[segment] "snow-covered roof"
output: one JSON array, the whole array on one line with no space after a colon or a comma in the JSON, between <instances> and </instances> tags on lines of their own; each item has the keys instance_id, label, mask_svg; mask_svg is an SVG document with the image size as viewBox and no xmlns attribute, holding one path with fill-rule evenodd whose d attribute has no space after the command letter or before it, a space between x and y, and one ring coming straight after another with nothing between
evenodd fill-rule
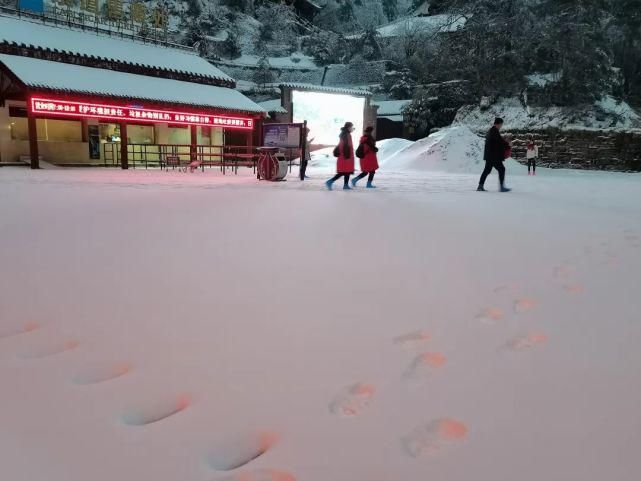
<instances>
[{"instance_id":1,"label":"snow-covered roof","mask_svg":"<svg viewBox=\"0 0 641 481\"><path fill-rule=\"evenodd\" d=\"M371 92L366 90L324 86L312 84L298 83L282 83L278 85L281 88L287 88L295 90L306 90L320 92L343 94L349 95L360 96L372 96Z\"/></svg>"},{"instance_id":2,"label":"snow-covered roof","mask_svg":"<svg viewBox=\"0 0 641 481\"><path fill-rule=\"evenodd\" d=\"M560 71L555 73L545 73L547 74L537 73L525 76L529 85L536 87L544 87L547 85L558 82L561 77Z\"/></svg>"},{"instance_id":3,"label":"snow-covered roof","mask_svg":"<svg viewBox=\"0 0 641 481\"><path fill-rule=\"evenodd\" d=\"M280 113L284 114L288 111L283 107L281 105L281 99L274 99L272 100L265 101L257 103L261 106L268 112Z\"/></svg>"},{"instance_id":4,"label":"snow-covered roof","mask_svg":"<svg viewBox=\"0 0 641 481\"><path fill-rule=\"evenodd\" d=\"M457 17L446 14L441 15L425 16L415 16L405 17L383 26L377 28L376 30L381 37L386 38L392 38L401 36L405 34L412 34L421 33L430 34L435 33L454 32L464 27L467 20L463 17ZM352 35L345 37L348 39L359 39L364 34L360 34Z\"/></svg>"},{"instance_id":5,"label":"snow-covered roof","mask_svg":"<svg viewBox=\"0 0 641 481\"><path fill-rule=\"evenodd\" d=\"M37 48L102 59L170 71L181 72L232 82L233 79L196 54L186 50L145 43L109 36L89 30L84 31L47 25L24 19L0 15L0 43L5 43Z\"/></svg>"},{"instance_id":6,"label":"snow-covered roof","mask_svg":"<svg viewBox=\"0 0 641 481\"><path fill-rule=\"evenodd\" d=\"M390 120L390 121L401 122L404 120L403 115L378 115L377 118L382 118Z\"/></svg>"},{"instance_id":7,"label":"snow-covered roof","mask_svg":"<svg viewBox=\"0 0 641 481\"><path fill-rule=\"evenodd\" d=\"M210 107L225 110L264 113L264 109L236 90L228 88L121 72L62 63L25 57L0 54L0 61L26 85L34 89L81 93L92 95L126 98L198 106Z\"/></svg>"},{"instance_id":8,"label":"snow-covered roof","mask_svg":"<svg viewBox=\"0 0 641 481\"><path fill-rule=\"evenodd\" d=\"M379 117L395 116L402 115L402 109L407 105L412 102L411 98L410 100L404 100L382 101L373 101L372 103L379 106L377 113Z\"/></svg>"},{"instance_id":9,"label":"snow-covered roof","mask_svg":"<svg viewBox=\"0 0 641 481\"><path fill-rule=\"evenodd\" d=\"M311 57L295 53L290 56L284 57L267 57L270 67L275 69L296 70L312 70L318 68ZM217 63L221 65L229 65L238 67L257 68L262 57L257 55L243 54L238 58L231 60L218 60Z\"/></svg>"}]
</instances>

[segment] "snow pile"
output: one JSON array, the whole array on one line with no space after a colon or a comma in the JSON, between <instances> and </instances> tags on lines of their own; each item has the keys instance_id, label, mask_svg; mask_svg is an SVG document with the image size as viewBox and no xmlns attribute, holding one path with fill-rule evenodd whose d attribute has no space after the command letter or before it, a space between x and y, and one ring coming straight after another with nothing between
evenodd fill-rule
<instances>
[{"instance_id":1,"label":"snow pile","mask_svg":"<svg viewBox=\"0 0 641 481\"><path fill-rule=\"evenodd\" d=\"M382 163L385 159L393 156L400 151L414 144L414 142L404 139L395 138L391 139L386 139L376 143L379 150L378 155L379 163ZM311 160L309 165L316 168L332 170L336 168L336 159L333 155L334 146L321 149L311 152ZM356 167L358 170L358 159L356 159ZM354 138L355 142L358 140Z\"/></svg>"},{"instance_id":2,"label":"snow pile","mask_svg":"<svg viewBox=\"0 0 641 481\"><path fill-rule=\"evenodd\" d=\"M483 145L484 140L465 126L456 126L441 130L425 138L415 142L397 138L384 140L377 142L379 163L384 170L393 172L414 171L427 171L457 173L476 173L482 161ZM336 160L332 155L333 147L312 152L310 165L319 168L335 169Z\"/></svg>"},{"instance_id":3,"label":"snow pile","mask_svg":"<svg viewBox=\"0 0 641 481\"><path fill-rule=\"evenodd\" d=\"M414 142L405 139L397 138L390 139L386 139L376 143L379 150L378 155L379 159L386 159L392 156L402 150L414 144Z\"/></svg>"},{"instance_id":4,"label":"snow pile","mask_svg":"<svg viewBox=\"0 0 641 481\"><path fill-rule=\"evenodd\" d=\"M381 156L381 164L386 170L395 171L415 170L448 172L453 173L469 173L478 171L482 158L484 140L465 126L457 126L438 131L428 137L415 142L401 150L387 157Z\"/></svg>"},{"instance_id":5,"label":"snow pile","mask_svg":"<svg viewBox=\"0 0 641 481\"><path fill-rule=\"evenodd\" d=\"M464 124L476 131L483 131L490 127L494 118L498 116L505 120L505 128L522 130L548 128L562 128L579 130L602 129L628 130L641 127L641 118L626 102L618 101L609 95L594 104L578 107L534 107L524 105L519 99L514 97L501 99L487 108L483 108L477 105L466 106L460 109L457 114L453 124Z\"/></svg>"}]
</instances>

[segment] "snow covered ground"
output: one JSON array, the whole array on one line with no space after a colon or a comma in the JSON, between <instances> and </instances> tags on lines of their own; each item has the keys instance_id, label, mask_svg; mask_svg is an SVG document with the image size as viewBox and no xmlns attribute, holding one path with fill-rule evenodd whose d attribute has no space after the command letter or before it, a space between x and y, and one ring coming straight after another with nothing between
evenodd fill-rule
<instances>
[{"instance_id":1,"label":"snow covered ground","mask_svg":"<svg viewBox=\"0 0 641 481\"><path fill-rule=\"evenodd\" d=\"M377 181L380 189L326 192L321 184L331 171L316 159L307 182L258 183L250 173L223 176L213 171L190 174L153 171L0 169L0 373L2 400L0 415L0 462L3 479L14 481L377 481L468 480L631 481L641 469L640 297L641 263L641 176L628 174L539 170L532 178L513 162L507 168L511 194L474 192L480 167L464 153L476 150L475 143L451 142L468 134L460 129L423 142L425 148L390 140ZM402 149L416 154L408 167L393 151Z\"/></svg>"}]
</instances>

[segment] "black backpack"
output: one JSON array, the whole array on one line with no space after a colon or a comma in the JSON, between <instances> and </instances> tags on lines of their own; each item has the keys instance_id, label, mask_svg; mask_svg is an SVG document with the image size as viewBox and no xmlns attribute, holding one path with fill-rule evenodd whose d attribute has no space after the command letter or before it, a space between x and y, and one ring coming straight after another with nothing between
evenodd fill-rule
<instances>
[{"instance_id":1,"label":"black backpack","mask_svg":"<svg viewBox=\"0 0 641 481\"><path fill-rule=\"evenodd\" d=\"M339 146L336 146L333 151L333 156L335 157L339 157L340 153L340 151Z\"/></svg>"},{"instance_id":2,"label":"black backpack","mask_svg":"<svg viewBox=\"0 0 641 481\"><path fill-rule=\"evenodd\" d=\"M356 158L357 156L360 160L361 159L363 158L365 154L362 142L358 147L355 152Z\"/></svg>"}]
</instances>

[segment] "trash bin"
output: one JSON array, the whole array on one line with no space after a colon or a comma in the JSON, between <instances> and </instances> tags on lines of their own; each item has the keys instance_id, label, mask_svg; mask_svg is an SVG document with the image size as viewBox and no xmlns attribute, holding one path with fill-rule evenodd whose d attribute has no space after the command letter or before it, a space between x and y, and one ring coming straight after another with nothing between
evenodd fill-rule
<instances>
[{"instance_id":1,"label":"trash bin","mask_svg":"<svg viewBox=\"0 0 641 481\"><path fill-rule=\"evenodd\" d=\"M284 154L280 150L279 148L271 147L258 147L259 154L258 163L258 179L264 180L277 181L283 180L287 176L288 165Z\"/></svg>"}]
</instances>

